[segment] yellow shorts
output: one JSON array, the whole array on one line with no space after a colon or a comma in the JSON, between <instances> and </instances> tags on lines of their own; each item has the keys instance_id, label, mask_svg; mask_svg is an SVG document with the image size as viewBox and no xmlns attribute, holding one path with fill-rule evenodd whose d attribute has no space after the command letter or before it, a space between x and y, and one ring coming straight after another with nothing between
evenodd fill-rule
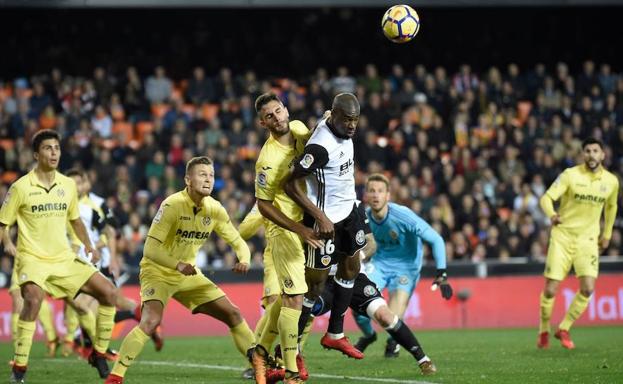
<instances>
[{"instance_id":1,"label":"yellow shorts","mask_svg":"<svg viewBox=\"0 0 623 384\"><path fill-rule=\"evenodd\" d=\"M298 235L290 231L284 230L273 236L268 238L267 240L272 251L273 260L276 273L281 292L290 295L305 294L308 289L305 280L305 257L302 242Z\"/></svg>"},{"instance_id":2,"label":"yellow shorts","mask_svg":"<svg viewBox=\"0 0 623 384\"><path fill-rule=\"evenodd\" d=\"M264 269L263 272L263 294L262 298L274 295L279 295L281 291L276 271L274 265L271 244L269 241L264 251L263 258Z\"/></svg>"},{"instance_id":3,"label":"yellow shorts","mask_svg":"<svg viewBox=\"0 0 623 384\"><path fill-rule=\"evenodd\" d=\"M81 288L98 270L92 265L80 260L72 251L67 251L67 258L59 262L49 262L43 261L39 258L24 254L20 254L16 261L15 273L17 277L17 283L20 287L23 283L31 282L37 285L54 298L75 297Z\"/></svg>"},{"instance_id":4,"label":"yellow shorts","mask_svg":"<svg viewBox=\"0 0 623 384\"><path fill-rule=\"evenodd\" d=\"M546 262L544 276L553 280L562 281L568 274L573 266L576 276L581 277L585 276L597 278L599 267L599 257L598 242L597 238L593 237L570 236L560 232L551 234Z\"/></svg>"},{"instance_id":5,"label":"yellow shorts","mask_svg":"<svg viewBox=\"0 0 623 384\"><path fill-rule=\"evenodd\" d=\"M11 281L10 286L8 290L8 292L10 292L21 289L20 288L20 285L19 287L18 282L16 268L15 266L12 270Z\"/></svg>"},{"instance_id":6,"label":"yellow shorts","mask_svg":"<svg viewBox=\"0 0 623 384\"><path fill-rule=\"evenodd\" d=\"M192 276L184 276L180 274L180 277L172 279L167 277L155 268L148 265L142 265L139 276L141 289L141 302L155 300L160 301L165 307L171 297L187 308L194 312L197 307L201 305L218 299L226 295L219 287L206 277L198 269L196 275Z\"/></svg>"}]
</instances>

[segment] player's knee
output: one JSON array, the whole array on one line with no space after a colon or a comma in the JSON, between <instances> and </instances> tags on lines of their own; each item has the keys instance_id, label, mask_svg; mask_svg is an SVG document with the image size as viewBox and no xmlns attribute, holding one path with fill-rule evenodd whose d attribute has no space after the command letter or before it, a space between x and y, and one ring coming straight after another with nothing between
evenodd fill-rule
<instances>
[{"instance_id":1,"label":"player's knee","mask_svg":"<svg viewBox=\"0 0 623 384\"><path fill-rule=\"evenodd\" d=\"M593 293L593 289L589 287L584 287L580 289L580 293L585 297L590 297Z\"/></svg>"},{"instance_id":2,"label":"player's knee","mask_svg":"<svg viewBox=\"0 0 623 384\"><path fill-rule=\"evenodd\" d=\"M239 324L243 321L243 318L241 313L238 307L234 305L232 305L227 314L228 324L231 327L235 326Z\"/></svg>"},{"instance_id":3,"label":"player's knee","mask_svg":"<svg viewBox=\"0 0 623 384\"><path fill-rule=\"evenodd\" d=\"M395 315L386 307L382 308L380 308L374 313L374 317L378 324L384 328L391 326L395 319Z\"/></svg>"},{"instance_id":4,"label":"player's knee","mask_svg":"<svg viewBox=\"0 0 623 384\"><path fill-rule=\"evenodd\" d=\"M161 319L159 316L153 314L148 316L143 316L141 319L139 327L140 327L142 331L148 335L152 335L156 328L160 325Z\"/></svg>"},{"instance_id":5,"label":"player's knee","mask_svg":"<svg viewBox=\"0 0 623 384\"><path fill-rule=\"evenodd\" d=\"M111 285L110 287L106 287L100 295L98 299L99 304L105 306L115 306L117 301L118 291L118 289Z\"/></svg>"}]
</instances>

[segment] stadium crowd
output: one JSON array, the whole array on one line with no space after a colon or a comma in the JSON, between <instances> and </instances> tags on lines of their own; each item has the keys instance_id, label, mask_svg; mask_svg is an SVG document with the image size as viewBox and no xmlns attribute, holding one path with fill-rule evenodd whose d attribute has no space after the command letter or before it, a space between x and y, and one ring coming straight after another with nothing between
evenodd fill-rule
<instances>
[{"instance_id":1,"label":"stadium crowd","mask_svg":"<svg viewBox=\"0 0 623 384\"><path fill-rule=\"evenodd\" d=\"M390 73L380 73L373 64L366 65L364 73L352 73L344 66L333 72L320 67L312 74L299 78L259 78L252 70L236 73L225 67L212 74L197 66L183 79L169 77L165 68L159 65L152 73L140 73L133 66L114 74L99 66L88 78L72 76L56 69L44 74L0 80L0 197L4 196L11 182L29 170L33 160L29 140L38 129L54 128L63 136L61 171L77 166L87 170L93 180L94 192L107 198L119 221L119 250L128 266L138 266L147 229L162 199L183 186L184 163L198 153L215 159L216 181L213 196L222 202L233 219L239 223L254 203L254 162L267 135L257 121L253 105L256 95L274 89L286 103L292 119L300 119L312 128L338 92L355 92L363 109L355 142L358 192L363 198L363 184L367 173L384 172L391 177L393 201L409 206L433 225L447 241L448 259L467 261L527 259L544 261L548 238L548 221L539 208L538 199L562 170L578 162L582 139L591 135L605 142L607 168L619 175L623 175L623 78L607 65L585 61L576 74L563 62L550 69L541 64L526 69L514 64L477 73L465 64L454 74L443 67L432 68L392 66ZM214 237L202 252L203 267L232 267L235 258L223 240ZM623 255L623 216L620 209L612 240L605 254ZM253 262L259 266L264 243L261 235L252 242ZM0 266L3 271L10 272L11 260L3 256Z\"/></svg>"}]
</instances>

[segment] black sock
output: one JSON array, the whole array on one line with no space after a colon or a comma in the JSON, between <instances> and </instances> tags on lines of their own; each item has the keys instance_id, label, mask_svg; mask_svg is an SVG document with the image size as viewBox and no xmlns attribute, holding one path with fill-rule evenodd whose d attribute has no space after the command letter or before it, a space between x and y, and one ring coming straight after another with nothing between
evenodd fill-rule
<instances>
[{"instance_id":1,"label":"black sock","mask_svg":"<svg viewBox=\"0 0 623 384\"><path fill-rule=\"evenodd\" d=\"M134 319L135 317L134 311L126 310L122 311L117 311L114 318L114 323L118 323L129 319Z\"/></svg>"},{"instance_id":2,"label":"black sock","mask_svg":"<svg viewBox=\"0 0 623 384\"><path fill-rule=\"evenodd\" d=\"M308 321L310 317L315 301L304 296L303 303L301 313L299 318L298 327L298 340L300 343L305 328Z\"/></svg>"},{"instance_id":3,"label":"black sock","mask_svg":"<svg viewBox=\"0 0 623 384\"><path fill-rule=\"evenodd\" d=\"M343 329L344 315L350 304L353 293L354 280L346 280L334 276L334 280L336 283L334 286L334 294L328 328L328 333L337 334L343 333Z\"/></svg>"},{"instance_id":4,"label":"black sock","mask_svg":"<svg viewBox=\"0 0 623 384\"><path fill-rule=\"evenodd\" d=\"M403 347L413 355L417 361L419 361L426 356L414 334L411 331L401 320L398 320L398 323L393 327L385 329L392 337L396 341Z\"/></svg>"},{"instance_id":5,"label":"black sock","mask_svg":"<svg viewBox=\"0 0 623 384\"><path fill-rule=\"evenodd\" d=\"M89 336L85 330L81 328L82 335L83 341L83 346L88 348L92 347L93 344L92 341Z\"/></svg>"}]
</instances>

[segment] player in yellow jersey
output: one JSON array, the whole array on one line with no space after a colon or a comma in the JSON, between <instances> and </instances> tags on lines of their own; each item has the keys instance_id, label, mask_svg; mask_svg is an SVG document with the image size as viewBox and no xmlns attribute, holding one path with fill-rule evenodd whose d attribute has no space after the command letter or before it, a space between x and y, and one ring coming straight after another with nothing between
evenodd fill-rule
<instances>
[{"instance_id":1,"label":"player in yellow jersey","mask_svg":"<svg viewBox=\"0 0 623 384\"><path fill-rule=\"evenodd\" d=\"M294 159L302 153L310 132L301 121L289 121L289 114L287 109L274 93L264 93L255 100L255 109L259 116L260 124L268 130L270 134L263 147L256 163L256 174L255 193L260 213L267 219L266 238L272 254L272 258L280 287L281 307L273 305L261 336L253 355L256 382L261 383L265 382L266 364L268 353L275 336L273 332L265 332L277 325L286 371L286 382L296 383L307 377L304 372L298 372L303 360L297 358L298 323L303 301L303 296L307 291L307 285L305 281L305 258L302 240L314 248L325 245L311 229L302 225L303 211L283 190L283 182L289 174Z\"/></svg>"},{"instance_id":2,"label":"player in yellow jersey","mask_svg":"<svg viewBox=\"0 0 623 384\"><path fill-rule=\"evenodd\" d=\"M601 166L605 156L602 143L597 139L587 138L582 145L584 164L566 169L556 180L541 198L540 205L552 224L549 246L545 269L545 288L540 297L540 326L537 347L542 348L549 348L550 320L557 291L560 283L567 275L572 266L580 283L580 290L576 294L555 335L560 341L562 346L568 349L575 348L569 334L569 330L574 321L581 316L588 304L594 289L599 267L599 253L608 247L616 215L619 184L617 177ZM600 223L603 210L605 219L604 226L600 234ZM553 202L560 200L559 212L555 212Z\"/></svg>"},{"instance_id":3,"label":"player in yellow jersey","mask_svg":"<svg viewBox=\"0 0 623 384\"><path fill-rule=\"evenodd\" d=\"M97 333L94 350L88 361L98 370L101 377L106 377L109 371L105 356L112 330L116 290L114 286L91 265L79 260L69 246L66 227L68 219L88 252L97 254L79 217L77 193L75 182L57 171L61 153L59 133L49 130L41 130L34 135L32 145L36 167L11 185L0 210L0 239L7 227L17 222L18 236L16 267L18 281L24 300L24 306L19 318L16 338L14 364L12 369L11 382L23 384L35 327L35 321L46 292L55 298L74 297L80 290L96 298L100 304L98 311Z\"/></svg>"},{"instance_id":4,"label":"player in yellow jersey","mask_svg":"<svg viewBox=\"0 0 623 384\"><path fill-rule=\"evenodd\" d=\"M140 266L140 275L142 314L140 324L127 335L120 348L119 357L105 383L110 384L122 383L127 369L139 355L155 328L160 324L166 304L172 297L194 313L202 313L213 317L228 325L236 346L241 354L246 355L254 347L254 336L237 307L231 303L223 291L205 276L194 265L197 253L213 230L232 247L239 259L233 270L238 273L246 273L249 267L250 255L249 248L232 224L224 207L210 196L214 182L214 168L211 159L204 156L191 159L186 166L185 189L170 196L163 201L153 221L148 233Z\"/></svg>"}]
</instances>

